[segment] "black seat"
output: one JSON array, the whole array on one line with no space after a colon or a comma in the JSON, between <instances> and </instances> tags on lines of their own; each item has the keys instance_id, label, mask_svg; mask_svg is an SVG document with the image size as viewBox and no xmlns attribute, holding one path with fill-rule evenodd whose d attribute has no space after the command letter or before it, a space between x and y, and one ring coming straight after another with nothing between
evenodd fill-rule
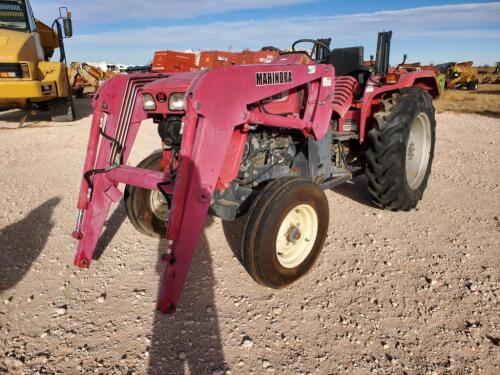
<instances>
[{"instance_id":1,"label":"black seat","mask_svg":"<svg viewBox=\"0 0 500 375\"><path fill-rule=\"evenodd\" d=\"M332 64L335 67L335 76L350 76L355 78L363 88L368 81L371 73L371 67L364 65L364 47L360 46L359 47L339 48L333 49L326 63ZM362 91L361 89L357 95L361 95Z\"/></svg>"},{"instance_id":2,"label":"black seat","mask_svg":"<svg viewBox=\"0 0 500 375\"><path fill-rule=\"evenodd\" d=\"M337 48L332 50L327 62L335 67L335 72L337 76L344 76L351 75L355 76L360 71L365 71L366 69L363 64L364 58L364 47L360 46L359 47Z\"/></svg>"}]
</instances>

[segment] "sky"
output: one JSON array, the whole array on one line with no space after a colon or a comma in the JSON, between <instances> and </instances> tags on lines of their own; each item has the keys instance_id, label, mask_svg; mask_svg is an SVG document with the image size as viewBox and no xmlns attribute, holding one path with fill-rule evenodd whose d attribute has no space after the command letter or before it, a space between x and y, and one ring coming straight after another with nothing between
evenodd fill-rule
<instances>
[{"instance_id":1,"label":"sky","mask_svg":"<svg viewBox=\"0 0 500 375\"><path fill-rule=\"evenodd\" d=\"M401 0L368 1L322 0L98 0L30 0L36 17L50 24L58 15L58 7L67 6L73 14L74 37L65 41L68 61L110 62L128 64L145 64L152 60L154 51L195 49L206 50L232 50L237 51L247 48L258 50L263 46L290 47L294 40L305 38L333 38L332 47L365 46L365 59L375 52L378 31L393 30L391 62L398 64L407 53L409 62L437 63L473 60L477 65L492 64L500 60L500 2L465 0L421 0L417 1Z\"/></svg>"}]
</instances>

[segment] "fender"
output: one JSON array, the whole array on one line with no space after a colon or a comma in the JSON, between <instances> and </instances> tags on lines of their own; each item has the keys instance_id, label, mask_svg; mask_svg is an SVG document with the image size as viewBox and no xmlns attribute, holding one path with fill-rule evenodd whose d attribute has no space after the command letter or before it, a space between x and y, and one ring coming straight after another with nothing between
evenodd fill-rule
<instances>
[{"instance_id":1,"label":"fender","mask_svg":"<svg viewBox=\"0 0 500 375\"><path fill-rule=\"evenodd\" d=\"M368 82L365 89L361 107L360 136L360 143L364 143L366 136L366 129L367 119L372 117L373 110L373 103L384 94L392 92L396 92L404 88L413 87L420 87L430 92L430 95L435 98L439 96L439 84L434 73L429 71L420 71L401 74L397 83L393 85L385 85L381 87L378 87L377 82Z\"/></svg>"}]
</instances>

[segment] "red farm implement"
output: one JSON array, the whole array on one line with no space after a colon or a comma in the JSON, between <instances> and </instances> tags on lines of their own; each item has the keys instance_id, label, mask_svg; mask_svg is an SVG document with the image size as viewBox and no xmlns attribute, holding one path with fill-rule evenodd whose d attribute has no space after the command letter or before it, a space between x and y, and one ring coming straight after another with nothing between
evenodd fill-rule
<instances>
[{"instance_id":1,"label":"red farm implement","mask_svg":"<svg viewBox=\"0 0 500 375\"><path fill-rule=\"evenodd\" d=\"M157 73L172 72L176 72L193 71L197 70L196 57L194 53L185 53L173 51L159 51L155 52L152 66L151 71Z\"/></svg>"},{"instance_id":2,"label":"red farm implement","mask_svg":"<svg viewBox=\"0 0 500 375\"><path fill-rule=\"evenodd\" d=\"M239 53L223 51L204 51L200 53L199 68L211 69L212 68L224 67L237 65L240 63L239 58Z\"/></svg>"},{"instance_id":3,"label":"red farm implement","mask_svg":"<svg viewBox=\"0 0 500 375\"><path fill-rule=\"evenodd\" d=\"M258 282L272 288L284 287L297 280L311 268L323 248L329 224L329 207L324 191L364 173L368 181L368 188L375 204L381 208L406 211L414 208L422 198L431 169L435 139L435 120L432 97L438 95L438 84L433 72L409 72L404 68L389 71L390 32L380 33L376 61L369 67L363 64L363 47L332 49L320 40L301 40L312 47L299 50L296 43L292 52L280 54L272 63L225 67L198 72L120 76L110 80L102 86L93 101L94 113L78 204L79 213L74 236L78 241L74 263L79 267L89 267L99 237L112 204L124 198L131 223L142 233L167 238L163 259L166 266L157 308L168 314L175 311L207 213L229 221L241 216L247 217L241 244L241 261L251 276ZM126 165L142 120L152 118L157 125L163 152L153 155L134 168ZM125 194L117 187L126 183Z\"/></svg>"},{"instance_id":4,"label":"red farm implement","mask_svg":"<svg viewBox=\"0 0 500 375\"><path fill-rule=\"evenodd\" d=\"M267 50L259 51L254 51L247 50L240 52L214 51L205 51L201 52L198 59L194 53L187 53L172 51L159 51L155 52L151 70L154 73L166 73L185 72L222 67L249 64L257 64L270 63L279 55L279 51L271 51Z\"/></svg>"},{"instance_id":5,"label":"red farm implement","mask_svg":"<svg viewBox=\"0 0 500 375\"><path fill-rule=\"evenodd\" d=\"M276 59L279 55L279 51L255 51L245 50L239 53L239 65L254 64L259 64L270 63Z\"/></svg>"}]
</instances>

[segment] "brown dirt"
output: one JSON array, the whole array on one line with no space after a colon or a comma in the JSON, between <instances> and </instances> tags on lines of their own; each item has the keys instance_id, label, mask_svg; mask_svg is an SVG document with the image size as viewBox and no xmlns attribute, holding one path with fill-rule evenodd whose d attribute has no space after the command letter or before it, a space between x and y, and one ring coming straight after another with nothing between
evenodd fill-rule
<instances>
[{"instance_id":1,"label":"brown dirt","mask_svg":"<svg viewBox=\"0 0 500 375\"><path fill-rule=\"evenodd\" d=\"M328 192L331 216L330 234L326 247L313 271L288 289L276 291L256 285L235 258L231 246L238 242L238 226L224 224L218 219L208 220L177 314L169 317L154 311L159 278L158 241L139 235L124 217L123 208L118 206L108 223L101 247L106 251L90 270L79 270L72 266L74 243L70 236L76 215L75 205L90 120L88 116L71 125L38 124L41 128L0 131L0 191L2 199L0 217L0 373L19 374L185 374L369 374L500 374L500 199L500 119L476 115L444 113L439 115L436 155L429 187L417 211L406 213L385 212L371 206L363 178ZM132 159L135 164L158 145L154 125L145 124ZM15 128L16 113L9 113L7 122L0 117L1 128ZM79 106L88 114L88 102L79 101Z\"/></svg>"}]
</instances>

